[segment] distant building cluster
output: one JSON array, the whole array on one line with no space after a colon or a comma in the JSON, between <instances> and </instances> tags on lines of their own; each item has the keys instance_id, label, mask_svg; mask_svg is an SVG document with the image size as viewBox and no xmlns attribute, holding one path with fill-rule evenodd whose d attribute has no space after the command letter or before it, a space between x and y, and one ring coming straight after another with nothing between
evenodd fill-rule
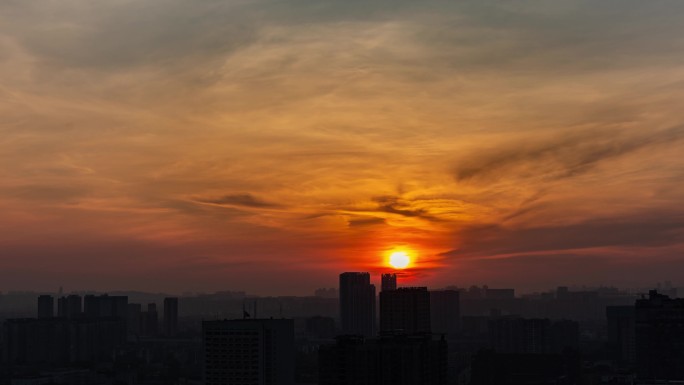
<instances>
[{"instance_id":1,"label":"distant building cluster","mask_svg":"<svg viewBox=\"0 0 684 385\"><path fill-rule=\"evenodd\" d=\"M340 274L338 288L319 289L310 297L253 297L237 291L179 297L150 296L132 303L127 295L87 294L0 295L0 314L18 314L19 298L32 298L33 316L4 317L0 337L0 384L107 384L304 385L483 385L662 384L684 381L684 301L670 288L641 295L623 292L613 288L573 289L562 286L548 292L517 296L514 289L471 286L467 288L451 287L431 291L426 287L401 285L401 277L392 273L381 274L379 294L368 272L347 272Z\"/></svg>"}]
</instances>

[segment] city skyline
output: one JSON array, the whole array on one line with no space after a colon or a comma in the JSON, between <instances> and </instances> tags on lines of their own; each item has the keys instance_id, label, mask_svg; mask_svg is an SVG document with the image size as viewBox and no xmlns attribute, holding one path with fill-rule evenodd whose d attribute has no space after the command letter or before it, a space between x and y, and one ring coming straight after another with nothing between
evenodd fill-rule
<instances>
[{"instance_id":1,"label":"city skyline","mask_svg":"<svg viewBox=\"0 0 684 385\"><path fill-rule=\"evenodd\" d=\"M176 293L237 289L259 294L302 295L335 282L340 271L370 271L378 288L380 273L399 272L404 281L431 287L480 283L531 291L566 285L646 286L662 280L676 281L684 266L684 157L684 130L678 101L683 99L684 5L679 2L605 1L460 3L392 1L373 2L274 0L247 2L117 1L100 3L72 0L63 2L7 1L0 5L0 164L0 290L52 291L61 286L108 292L125 287L143 291ZM412 259L407 269L391 269L387 259L392 252L406 252Z\"/></svg>"}]
</instances>

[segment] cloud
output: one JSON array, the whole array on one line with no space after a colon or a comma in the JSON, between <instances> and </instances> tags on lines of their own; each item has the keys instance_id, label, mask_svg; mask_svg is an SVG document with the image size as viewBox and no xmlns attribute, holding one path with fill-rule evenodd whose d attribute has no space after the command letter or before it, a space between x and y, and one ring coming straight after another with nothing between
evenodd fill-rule
<instances>
[{"instance_id":1,"label":"cloud","mask_svg":"<svg viewBox=\"0 0 684 385\"><path fill-rule=\"evenodd\" d=\"M349 227L361 227L381 225L385 225L386 223L385 219L381 218L371 217L356 217L348 219Z\"/></svg>"},{"instance_id":2,"label":"cloud","mask_svg":"<svg viewBox=\"0 0 684 385\"><path fill-rule=\"evenodd\" d=\"M373 198L372 200L378 204L377 211L409 217L428 217L427 213L422 209L411 208L410 204L396 196L381 196Z\"/></svg>"},{"instance_id":3,"label":"cloud","mask_svg":"<svg viewBox=\"0 0 684 385\"><path fill-rule=\"evenodd\" d=\"M516 143L501 146L493 151L475 152L459 163L455 170L455 178L463 183L470 181L484 183L497 178L542 178L552 180L570 178L589 171L603 163L641 150L658 151L658 147L675 146L684 138L684 127L678 127L645 133L611 129L596 132L595 130L581 131L576 130L558 135L553 135L545 140L532 137Z\"/></svg>"},{"instance_id":4,"label":"cloud","mask_svg":"<svg viewBox=\"0 0 684 385\"><path fill-rule=\"evenodd\" d=\"M278 276L282 259L304 273L293 276L303 286L334 279L339 269L374 268L378 253L397 243L423 250L427 256L460 247L453 258L438 261L439 268L426 268L420 279L449 275L446 263L549 252L549 255L576 254L598 247L625 254L624 248L644 248L644 261L665 257L653 249L676 246L682 231L677 217L684 189L681 101L683 98L684 4L670 1L543 2L225 0L0 1L0 243L18 250L24 244L27 258L14 260L16 271L56 265L64 254L44 253L56 238L70 240L74 263L59 264L78 278L78 260L92 258L97 267L97 244L103 247L100 258L115 266L117 252L174 274L159 279L174 288L184 267L197 257L198 265L193 279L211 277L214 286L237 281L247 289L260 289L243 271L215 273L200 257L209 255L218 266L247 260L261 266L259 274ZM165 258L171 248L188 259ZM121 282L114 267L109 282Z\"/></svg>"},{"instance_id":5,"label":"cloud","mask_svg":"<svg viewBox=\"0 0 684 385\"><path fill-rule=\"evenodd\" d=\"M552 225L541 227L505 227L501 225L483 225L464 229L459 235L462 240L459 248L443 254L456 259L505 257L540 252L562 254L568 250L575 250L602 248L647 248L684 245L684 212L679 211L661 212L633 213L629 216L619 217L589 219L578 223L562 225Z\"/></svg>"},{"instance_id":6,"label":"cloud","mask_svg":"<svg viewBox=\"0 0 684 385\"><path fill-rule=\"evenodd\" d=\"M232 194L228 195L225 195L221 197L212 199L197 199L198 202L219 205L240 206L254 208L281 208L281 205L265 201L255 197L251 194Z\"/></svg>"}]
</instances>

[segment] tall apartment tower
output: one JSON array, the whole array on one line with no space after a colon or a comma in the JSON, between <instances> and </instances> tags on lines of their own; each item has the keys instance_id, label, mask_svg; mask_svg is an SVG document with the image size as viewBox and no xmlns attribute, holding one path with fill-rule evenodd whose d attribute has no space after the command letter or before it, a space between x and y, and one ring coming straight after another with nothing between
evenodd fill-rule
<instances>
[{"instance_id":1,"label":"tall apartment tower","mask_svg":"<svg viewBox=\"0 0 684 385\"><path fill-rule=\"evenodd\" d=\"M58 299L58 316L64 318L74 318L80 315L83 311L82 306L82 298L78 295L73 294L65 297L63 296Z\"/></svg>"},{"instance_id":2,"label":"tall apartment tower","mask_svg":"<svg viewBox=\"0 0 684 385\"><path fill-rule=\"evenodd\" d=\"M169 297L164 299L164 334L169 337L173 337L177 334L178 316L178 298L173 298Z\"/></svg>"},{"instance_id":3,"label":"tall apartment tower","mask_svg":"<svg viewBox=\"0 0 684 385\"><path fill-rule=\"evenodd\" d=\"M204 321L202 325L205 363L205 385L294 385L294 322L290 319L239 319L230 320Z\"/></svg>"},{"instance_id":4,"label":"tall apartment tower","mask_svg":"<svg viewBox=\"0 0 684 385\"><path fill-rule=\"evenodd\" d=\"M426 287L403 287L392 291L382 291L380 294L380 329L381 333L397 333L395 332L410 334L431 332L430 295Z\"/></svg>"},{"instance_id":5,"label":"tall apartment tower","mask_svg":"<svg viewBox=\"0 0 684 385\"><path fill-rule=\"evenodd\" d=\"M607 330L607 347L611 356L614 360L634 364L636 360L635 339L635 319L636 315L634 306L606 306Z\"/></svg>"},{"instance_id":6,"label":"tall apartment tower","mask_svg":"<svg viewBox=\"0 0 684 385\"><path fill-rule=\"evenodd\" d=\"M396 290L397 288L397 275L394 273L383 273L381 279L381 291L387 291Z\"/></svg>"},{"instance_id":7,"label":"tall apartment tower","mask_svg":"<svg viewBox=\"0 0 684 385\"><path fill-rule=\"evenodd\" d=\"M460 299L458 290L440 290L436 291L430 291L431 328L433 333L448 334L453 335L459 330L460 324Z\"/></svg>"},{"instance_id":8,"label":"tall apartment tower","mask_svg":"<svg viewBox=\"0 0 684 385\"><path fill-rule=\"evenodd\" d=\"M640 378L653 379L684 380L684 298L671 298L652 289L649 293L648 298L637 300L635 306L635 339L637 374Z\"/></svg>"},{"instance_id":9,"label":"tall apartment tower","mask_svg":"<svg viewBox=\"0 0 684 385\"><path fill-rule=\"evenodd\" d=\"M147 307L147 311L141 313L141 328L142 326L141 334L149 336L156 336L158 333L158 314L155 303L149 303Z\"/></svg>"},{"instance_id":10,"label":"tall apartment tower","mask_svg":"<svg viewBox=\"0 0 684 385\"><path fill-rule=\"evenodd\" d=\"M357 336L342 336L337 338L335 344L319 346L319 385L448 385L448 347L446 339L424 334L425 335L388 335L369 339Z\"/></svg>"},{"instance_id":11,"label":"tall apartment tower","mask_svg":"<svg viewBox=\"0 0 684 385\"><path fill-rule=\"evenodd\" d=\"M50 295L40 295L37 300L37 318L52 318L54 315L54 298Z\"/></svg>"},{"instance_id":12,"label":"tall apartment tower","mask_svg":"<svg viewBox=\"0 0 684 385\"><path fill-rule=\"evenodd\" d=\"M127 319L128 300L128 296L110 296L106 294L98 296L90 295L86 295L83 300L84 312L88 317L113 317L123 319Z\"/></svg>"},{"instance_id":13,"label":"tall apartment tower","mask_svg":"<svg viewBox=\"0 0 684 385\"><path fill-rule=\"evenodd\" d=\"M128 333L135 335L140 335L144 328L142 324L143 320L142 311L142 305L138 303L129 303L127 307L127 329Z\"/></svg>"},{"instance_id":14,"label":"tall apartment tower","mask_svg":"<svg viewBox=\"0 0 684 385\"><path fill-rule=\"evenodd\" d=\"M360 335L366 337L375 336L376 314L375 305L376 301L375 286L370 283L370 274L366 272L346 272L340 274L339 293L342 333L346 335Z\"/></svg>"}]
</instances>

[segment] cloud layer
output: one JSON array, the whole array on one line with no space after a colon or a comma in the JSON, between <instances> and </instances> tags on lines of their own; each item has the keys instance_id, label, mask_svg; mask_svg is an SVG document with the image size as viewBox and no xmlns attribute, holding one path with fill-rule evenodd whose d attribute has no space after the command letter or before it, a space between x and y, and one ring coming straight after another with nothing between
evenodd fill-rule
<instances>
[{"instance_id":1,"label":"cloud layer","mask_svg":"<svg viewBox=\"0 0 684 385\"><path fill-rule=\"evenodd\" d=\"M301 293L332 284L341 270L381 270L383 251L402 245L419 251L414 275L429 285L499 283L532 289L551 284L597 283L645 284L670 278L682 259L684 176L684 132L680 102L683 98L684 6L679 1L574 1L558 3L488 1L473 3L430 1L206 1L190 4L184 1L28 1L5 1L0 4L0 228L0 289L67 286L98 289L133 288L175 291L241 288L254 292Z\"/></svg>"}]
</instances>

